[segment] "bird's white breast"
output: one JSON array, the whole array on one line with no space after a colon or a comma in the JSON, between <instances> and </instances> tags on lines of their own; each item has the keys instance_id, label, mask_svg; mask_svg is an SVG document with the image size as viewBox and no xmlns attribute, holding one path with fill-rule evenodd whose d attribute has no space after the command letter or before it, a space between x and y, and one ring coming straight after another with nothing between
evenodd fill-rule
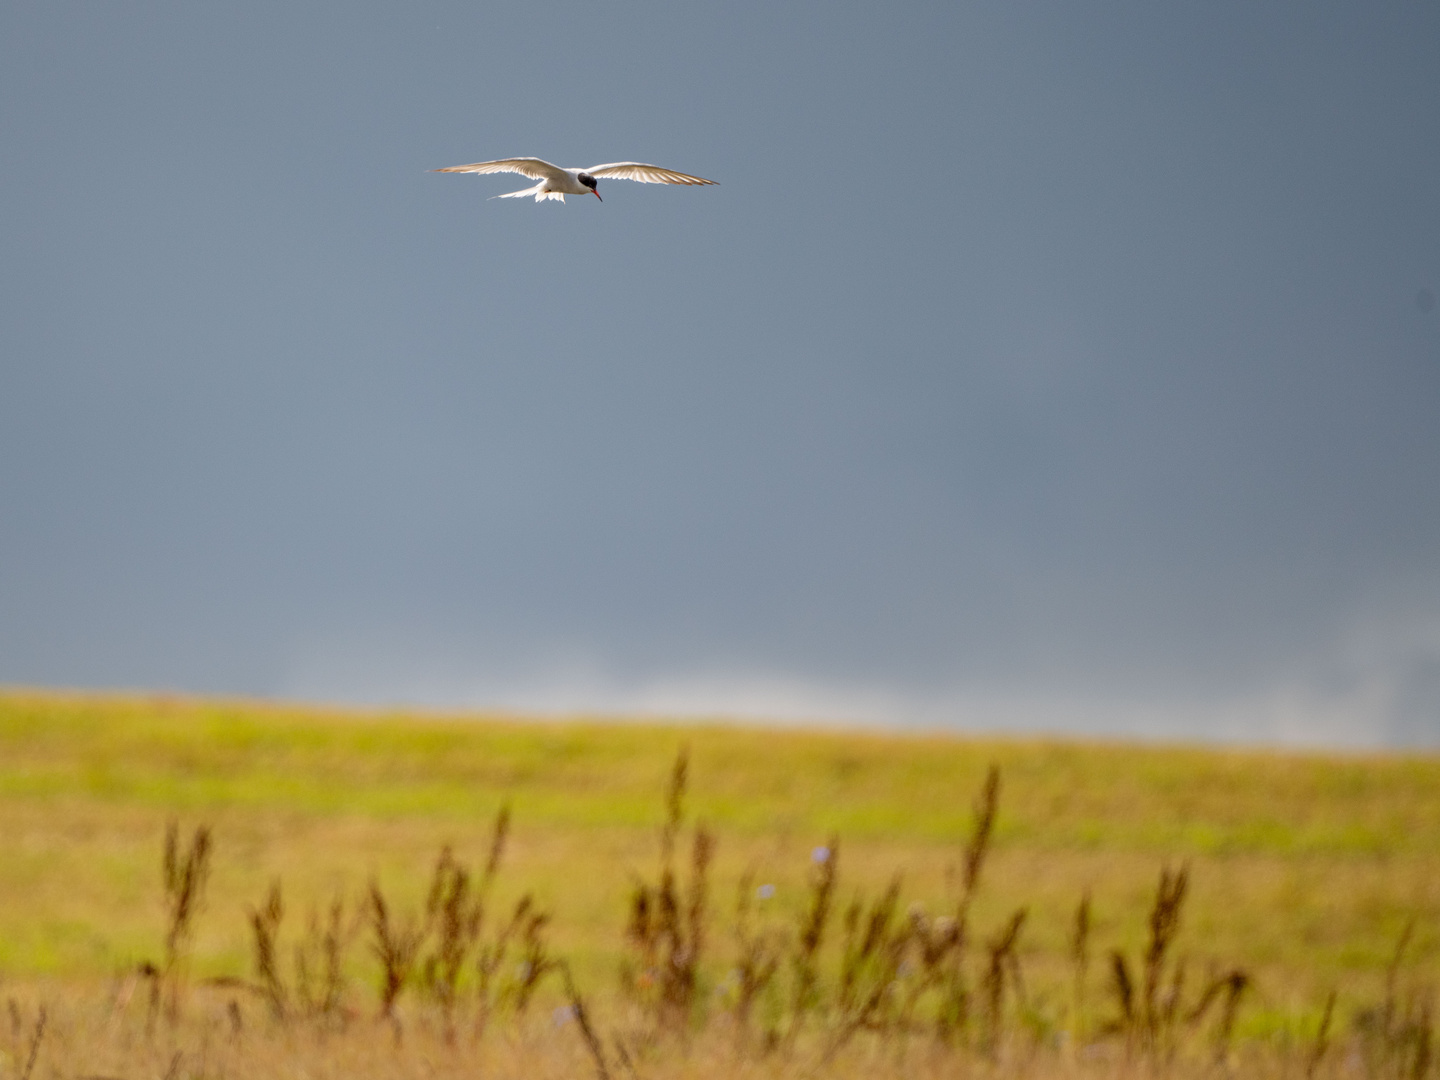
<instances>
[{"instance_id":1,"label":"bird's white breast","mask_svg":"<svg viewBox=\"0 0 1440 1080\"><path fill-rule=\"evenodd\" d=\"M566 169L563 180L558 177L547 179L544 184L547 190L568 194L588 194L591 190L578 180L579 170Z\"/></svg>"}]
</instances>

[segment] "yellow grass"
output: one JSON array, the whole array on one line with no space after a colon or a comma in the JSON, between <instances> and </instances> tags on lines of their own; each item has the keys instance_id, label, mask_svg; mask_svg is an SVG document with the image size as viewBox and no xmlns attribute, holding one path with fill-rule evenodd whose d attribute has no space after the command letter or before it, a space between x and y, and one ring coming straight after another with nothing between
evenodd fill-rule
<instances>
[{"instance_id":1,"label":"yellow grass","mask_svg":"<svg viewBox=\"0 0 1440 1080\"><path fill-rule=\"evenodd\" d=\"M389 1027L361 1024L343 1035L324 1035L305 1029L235 1028L225 1010L198 1004L180 1027L159 1026L151 1035L124 1014L93 1008L51 1009L37 1059L36 1076L215 1078L267 1080L473 1080L477 1075L502 1080L571 1080L595 1076L594 1065L570 1030L549 1020L490 1039L483 1047L449 1045L425 1029L410 1030L398 1041ZM664 1077L676 1080L790 1080L822 1076L839 1080L952 1080L956 1075L987 1080L1042 1077L1057 1080L1145 1080L1160 1076L1183 1080L1229 1075L1263 1078L1303 1075L1305 1057L1259 1046L1241 1047L1227 1057L1228 1068L1218 1070L1208 1057L1159 1065L1142 1059L1127 1059L1118 1046L1056 1051L1017 1044L1006 1046L996 1060L965 1058L958 1069L956 1056L919 1043L903 1048L880 1045L860 1047L819 1069L805 1059L738 1054L730 1040L712 1033L688 1043L659 1046L612 1068L615 1078ZM34 1032L35 1010L26 1008L19 1038L0 1037L0 1069L7 1078L23 1071ZM1316 1071L1317 1080L1355 1075L1355 1062L1337 1054L1328 1056Z\"/></svg>"},{"instance_id":2,"label":"yellow grass","mask_svg":"<svg viewBox=\"0 0 1440 1080\"><path fill-rule=\"evenodd\" d=\"M436 852L447 843L468 864L483 862L494 812L508 802L515 823L495 899L506 905L528 890L554 915L552 947L572 962L581 989L612 1014L628 895L637 877L654 878L665 777L680 746L691 751L687 821L704 820L718 836L709 963L717 983L734 957L727 926L735 884L748 869L776 891L762 913L775 927L793 927L802 913L811 849L838 834L842 903L858 890L872 897L900 872L904 900L936 913L954 905L954 870L971 827L971 806L992 761L1004 777L995 847L973 909L976 936L987 937L1021 904L1031 911L1019 952L1031 991L1060 1009L1071 979L1066 943L1077 899L1090 890L1095 912L1094 1010L1105 1009L1104 956L1112 948L1137 956L1160 867L1188 862L1193 886L1178 946L1197 972L1240 964L1256 979L1241 1029L1259 1039L1312 1028L1326 992L1337 990L1343 1017L1383 994L1384 971L1405 924L1415 919L1405 977L1434 982L1440 946L1440 759L1432 755L1341 755L924 735L877 734L502 716L378 713L197 700L66 695L15 690L0 695L0 970L27 1009L50 1002L52 1030L77 1023L113 976L159 957L164 930L158 863L166 821L214 826L215 864L195 941L193 978L251 975L248 912L280 878L294 926L336 894L354 903L373 876L402 911L418 910ZM492 1072L521 1075L572 1075L578 1040L557 1041L542 1023L537 1033L496 1037ZM358 1043L311 1046L296 1032L260 1051L251 1027L248 1058L279 1055L254 1074L343 1075ZM140 1066L133 1036L134 1009L109 1016L111 1049L83 1068L96 1075L162 1075L168 1064ZM198 1000L185 1053L222 1052L224 1024L203 1037ZM370 1009L372 965L354 949L355 1009ZM729 1074L761 1076L780 1065L749 1062Z\"/></svg>"},{"instance_id":3,"label":"yellow grass","mask_svg":"<svg viewBox=\"0 0 1440 1080\"><path fill-rule=\"evenodd\" d=\"M37 1059L36 1075L105 1078L147 1077L294 1080L473 1080L477 1075L502 1080L571 1080L595 1076L594 1065L570 1030L549 1020L489 1040L482 1048L448 1045L424 1029L409 1031L398 1041L389 1027L361 1025L339 1037L301 1029L236 1029L223 1009L197 1005L179 1028L160 1027L150 1035L124 1015L96 1008L51 1010ZM1117 1047L1098 1047L1088 1053L1054 1052L1019 1045L1008 1047L996 1061L968 1059L958 1071L956 1056L919 1044L902 1050L881 1045L861 1048L819 1069L793 1058L737 1054L729 1040L711 1035L682 1046L672 1043L631 1059L633 1070L617 1062L612 1075L625 1078L662 1076L676 1080L788 1080L821 1076L844 1080L869 1080L902 1076L907 1080L950 1080L957 1075L980 1078L1043 1077L1058 1080L1145 1080L1159 1075L1181 1080L1226 1075L1279 1077L1287 1075L1288 1059L1267 1048L1245 1047L1230 1054L1228 1070L1216 1070L1211 1061L1179 1061L1161 1068L1142 1060L1126 1060ZM6 1077L22 1073L34 1032L34 1009L26 1009L19 1038L0 1037L0 1069ZM1348 1074L1343 1060L1326 1061L1317 1074L1324 1080Z\"/></svg>"}]
</instances>

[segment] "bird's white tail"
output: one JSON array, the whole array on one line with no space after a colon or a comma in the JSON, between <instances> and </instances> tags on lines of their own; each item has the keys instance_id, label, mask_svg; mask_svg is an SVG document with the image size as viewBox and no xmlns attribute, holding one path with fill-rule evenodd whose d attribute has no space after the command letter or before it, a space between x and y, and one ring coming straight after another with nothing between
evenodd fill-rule
<instances>
[{"instance_id":1,"label":"bird's white tail","mask_svg":"<svg viewBox=\"0 0 1440 1080\"><path fill-rule=\"evenodd\" d=\"M544 181L533 187L492 197L490 198L513 198L534 195L535 201L539 202L548 199L564 202L564 193L543 190Z\"/></svg>"}]
</instances>

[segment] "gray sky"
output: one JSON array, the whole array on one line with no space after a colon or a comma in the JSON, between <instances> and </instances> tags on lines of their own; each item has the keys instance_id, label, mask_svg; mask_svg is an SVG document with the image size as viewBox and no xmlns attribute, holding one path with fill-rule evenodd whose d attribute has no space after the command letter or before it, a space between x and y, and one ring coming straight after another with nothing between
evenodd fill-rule
<instances>
[{"instance_id":1,"label":"gray sky","mask_svg":"<svg viewBox=\"0 0 1440 1080\"><path fill-rule=\"evenodd\" d=\"M934 725L1302 742L1440 745L1440 12L1434 3L545 3L88 3L8 3L0 19L0 681L399 702L670 710ZM639 159L716 179L706 190L601 181L605 202L486 201L529 180L430 174L437 167L522 154L572 165Z\"/></svg>"}]
</instances>

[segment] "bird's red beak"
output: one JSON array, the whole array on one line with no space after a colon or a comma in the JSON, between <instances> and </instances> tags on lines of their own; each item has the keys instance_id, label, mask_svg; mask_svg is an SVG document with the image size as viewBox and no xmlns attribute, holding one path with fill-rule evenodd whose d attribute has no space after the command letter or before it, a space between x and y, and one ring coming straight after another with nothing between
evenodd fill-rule
<instances>
[{"instance_id":1,"label":"bird's red beak","mask_svg":"<svg viewBox=\"0 0 1440 1080\"><path fill-rule=\"evenodd\" d=\"M592 193L596 194L597 199L601 199L602 203L603 201L599 195L598 190L592 189Z\"/></svg>"}]
</instances>

